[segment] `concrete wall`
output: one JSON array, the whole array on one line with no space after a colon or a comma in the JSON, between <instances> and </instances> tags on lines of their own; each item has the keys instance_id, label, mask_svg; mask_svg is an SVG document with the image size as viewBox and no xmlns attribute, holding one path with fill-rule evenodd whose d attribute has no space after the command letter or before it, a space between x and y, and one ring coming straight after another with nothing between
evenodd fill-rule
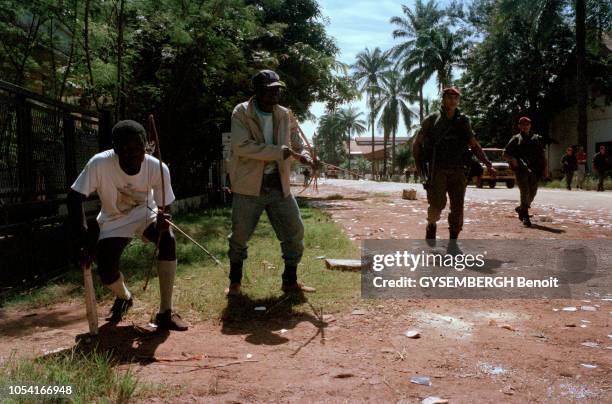
<instances>
[{"instance_id":1,"label":"concrete wall","mask_svg":"<svg viewBox=\"0 0 612 404\"><path fill-rule=\"evenodd\" d=\"M550 133L551 138L557 140L560 144L551 144L547 153L549 160L549 167L552 171L560 169L560 161L567 147L578 143L577 126L577 108L574 106L560 112L551 122ZM596 144L602 142L612 142L612 105L606 106L602 97L596 101L597 107L588 109L587 114L588 121L587 156L589 168L591 160L596 152Z\"/></svg>"}]
</instances>

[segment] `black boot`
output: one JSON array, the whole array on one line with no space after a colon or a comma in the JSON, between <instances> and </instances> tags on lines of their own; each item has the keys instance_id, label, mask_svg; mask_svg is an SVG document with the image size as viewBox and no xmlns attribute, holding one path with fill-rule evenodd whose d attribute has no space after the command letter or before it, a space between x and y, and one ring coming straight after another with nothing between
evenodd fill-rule
<instances>
[{"instance_id":1,"label":"black boot","mask_svg":"<svg viewBox=\"0 0 612 404\"><path fill-rule=\"evenodd\" d=\"M229 287L224 292L229 296L235 296L240 295L241 291L241 281L243 273L242 268L243 270L243 260L238 262L230 262L230 271L229 275L230 283Z\"/></svg>"},{"instance_id":2,"label":"black boot","mask_svg":"<svg viewBox=\"0 0 612 404\"><path fill-rule=\"evenodd\" d=\"M532 225L531 221L530 220L530 216L528 212L528 210L525 210L523 214L523 218L522 221L523 225L527 227L531 227Z\"/></svg>"},{"instance_id":3,"label":"black boot","mask_svg":"<svg viewBox=\"0 0 612 404\"><path fill-rule=\"evenodd\" d=\"M428 245L431 247L435 246L436 242L436 230L437 228L435 223L433 224L428 224L426 228L426 234L425 238Z\"/></svg>"},{"instance_id":4,"label":"black boot","mask_svg":"<svg viewBox=\"0 0 612 404\"><path fill-rule=\"evenodd\" d=\"M297 283L297 266L289 265L285 265L285 267L284 271L282 275L282 281L283 285L293 285Z\"/></svg>"},{"instance_id":5,"label":"black boot","mask_svg":"<svg viewBox=\"0 0 612 404\"><path fill-rule=\"evenodd\" d=\"M458 231L450 230L449 233L449 242L447 248L447 253L453 255L459 255L463 254L462 250L460 249L457 241L459 233Z\"/></svg>"},{"instance_id":6,"label":"black boot","mask_svg":"<svg viewBox=\"0 0 612 404\"><path fill-rule=\"evenodd\" d=\"M519 220L522 222L524 217L524 211L522 210L520 206L519 206L515 208L515 211L518 215Z\"/></svg>"}]
</instances>

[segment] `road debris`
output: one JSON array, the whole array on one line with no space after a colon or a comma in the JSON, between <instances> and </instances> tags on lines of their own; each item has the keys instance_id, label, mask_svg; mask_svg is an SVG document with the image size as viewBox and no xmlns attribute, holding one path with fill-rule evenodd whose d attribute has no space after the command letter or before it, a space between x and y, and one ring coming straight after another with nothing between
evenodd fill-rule
<instances>
[{"instance_id":1,"label":"road debris","mask_svg":"<svg viewBox=\"0 0 612 404\"><path fill-rule=\"evenodd\" d=\"M334 270L340 270L361 271L361 260L345 259L325 259L325 264L327 269Z\"/></svg>"},{"instance_id":2,"label":"road debris","mask_svg":"<svg viewBox=\"0 0 612 404\"><path fill-rule=\"evenodd\" d=\"M416 330L409 330L405 332L404 335L409 338L416 339L420 338L420 331Z\"/></svg>"},{"instance_id":3,"label":"road debris","mask_svg":"<svg viewBox=\"0 0 612 404\"><path fill-rule=\"evenodd\" d=\"M479 366L480 371L486 374L494 376L501 375L507 373L507 370L505 369L501 366L492 365L487 363L481 363Z\"/></svg>"},{"instance_id":4,"label":"road debris","mask_svg":"<svg viewBox=\"0 0 612 404\"><path fill-rule=\"evenodd\" d=\"M581 366L588 369L594 369L598 367L597 365L591 364L582 363Z\"/></svg>"},{"instance_id":5,"label":"road debris","mask_svg":"<svg viewBox=\"0 0 612 404\"><path fill-rule=\"evenodd\" d=\"M433 385L432 384L431 381L429 377L411 377L410 382L414 384L429 386Z\"/></svg>"},{"instance_id":6,"label":"road debris","mask_svg":"<svg viewBox=\"0 0 612 404\"><path fill-rule=\"evenodd\" d=\"M409 200L416 200L417 198L417 191L414 189L403 189L402 192L402 199Z\"/></svg>"},{"instance_id":7,"label":"road debris","mask_svg":"<svg viewBox=\"0 0 612 404\"><path fill-rule=\"evenodd\" d=\"M366 315L367 313L367 311L360 309L355 309L350 313L353 315Z\"/></svg>"},{"instance_id":8,"label":"road debris","mask_svg":"<svg viewBox=\"0 0 612 404\"><path fill-rule=\"evenodd\" d=\"M449 400L445 399L435 396L430 396L421 401L421 404L445 404L449 403Z\"/></svg>"}]
</instances>

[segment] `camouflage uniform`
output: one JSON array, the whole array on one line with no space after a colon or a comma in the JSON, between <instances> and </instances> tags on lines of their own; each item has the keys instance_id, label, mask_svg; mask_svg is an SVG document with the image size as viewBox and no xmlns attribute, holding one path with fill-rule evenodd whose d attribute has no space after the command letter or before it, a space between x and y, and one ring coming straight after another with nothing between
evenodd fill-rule
<instances>
[{"instance_id":1,"label":"camouflage uniform","mask_svg":"<svg viewBox=\"0 0 612 404\"><path fill-rule=\"evenodd\" d=\"M538 180L543 176L545 162L543 158L544 150L544 146L542 136L535 134L526 136L520 133L513 136L505 148L504 153L513 158L522 160L525 164L519 163L519 167L516 173L516 179L520 192L520 205L518 209L522 212L527 212L536 195L538 188Z\"/></svg>"},{"instance_id":2,"label":"camouflage uniform","mask_svg":"<svg viewBox=\"0 0 612 404\"><path fill-rule=\"evenodd\" d=\"M429 205L427 219L429 225L434 225L439 219L447 201L447 192L450 203L450 211L448 216L449 232L456 237L462 228L463 220L464 199L467 181L465 170L465 154L469 147L470 140L474 137L469 118L457 109L452 119L448 119L445 111L441 109L425 118L422 124L423 138L423 159L430 162L430 178L427 195Z\"/></svg>"}]
</instances>

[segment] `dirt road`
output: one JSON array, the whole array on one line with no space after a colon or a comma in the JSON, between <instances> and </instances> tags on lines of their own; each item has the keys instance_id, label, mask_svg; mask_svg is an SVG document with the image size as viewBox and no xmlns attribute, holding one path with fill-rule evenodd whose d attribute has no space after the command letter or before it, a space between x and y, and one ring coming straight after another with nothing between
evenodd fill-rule
<instances>
[{"instance_id":1,"label":"dirt road","mask_svg":"<svg viewBox=\"0 0 612 404\"><path fill-rule=\"evenodd\" d=\"M612 301L602 296L587 296L579 300L390 300L367 302L351 311L272 318L228 326L216 321L197 324L187 333L173 333L142 339L128 326L108 331L128 341L124 348L149 357L181 359L185 362L133 362L142 381L165 384L167 397L160 391L146 401L162 402L167 400L189 402L314 402L399 402L419 402L429 396L446 397L451 403L496 402L611 402L612 334ZM569 204L561 208L545 202L553 192L543 192L534 209L534 228L524 228L514 215L515 198L505 190L492 191L502 196L487 198L486 190L469 191L466 207L466 222L462 237L507 239L520 238L612 238L611 211L588 200L584 202L585 209ZM368 238L423 238L426 204L420 191L418 201L402 200L397 188L376 189L370 185L333 182L321 186L318 194L309 191L304 194L315 205L329 212L355 243ZM0 357L15 349L22 354L71 346L74 336L87 328L84 319L74 314L74 307L60 305L31 313L3 311L0 317ZM410 339L403 334L408 330L420 330L420 339ZM410 382L414 377L427 377L431 385L421 385ZM445 237L445 223L441 223L439 237ZM580 306L592 306L594 311L583 311ZM577 307L577 311L562 311L569 306Z\"/></svg>"}]
</instances>

